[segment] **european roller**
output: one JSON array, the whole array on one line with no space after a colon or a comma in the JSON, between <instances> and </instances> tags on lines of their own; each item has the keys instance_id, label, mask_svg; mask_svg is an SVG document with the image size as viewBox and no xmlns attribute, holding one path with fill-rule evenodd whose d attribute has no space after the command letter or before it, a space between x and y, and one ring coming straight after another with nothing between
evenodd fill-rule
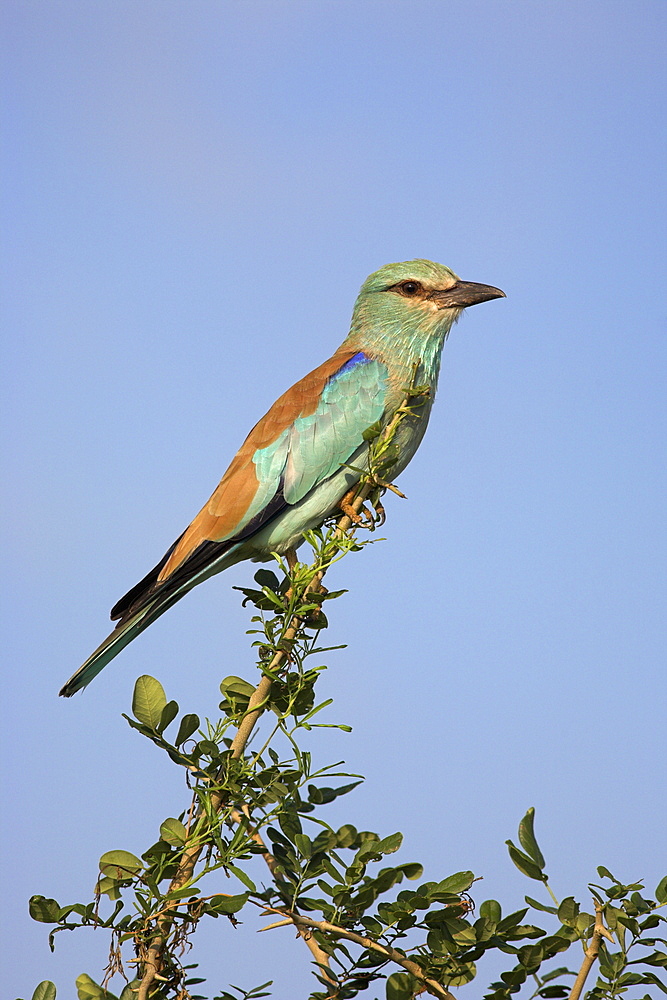
<instances>
[{"instance_id":1,"label":"european roller","mask_svg":"<svg viewBox=\"0 0 667 1000\"><path fill-rule=\"evenodd\" d=\"M392 477L403 471L414 455L424 434L437 385L443 345L451 327L466 307L505 295L497 287L461 280L450 268L422 259L386 265L366 278L354 308L349 334L332 356L286 391L251 430L209 500L155 567L112 608L111 617L118 625L59 691L67 698L86 686L122 649L196 585L242 560L269 561L274 553L292 556L305 531L320 525L338 510L342 500L360 479L360 469L367 467L369 446L363 433L372 425L386 426L405 399L406 387L414 381L431 389L417 415L402 422L397 431L398 459L392 470Z\"/></svg>"}]
</instances>

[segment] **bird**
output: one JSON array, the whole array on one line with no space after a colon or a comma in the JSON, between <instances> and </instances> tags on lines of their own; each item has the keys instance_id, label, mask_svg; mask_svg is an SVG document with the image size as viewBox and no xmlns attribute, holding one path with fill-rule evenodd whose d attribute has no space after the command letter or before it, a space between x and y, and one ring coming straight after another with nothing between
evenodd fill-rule
<instances>
[{"instance_id":1,"label":"bird","mask_svg":"<svg viewBox=\"0 0 667 1000\"><path fill-rule=\"evenodd\" d=\"M110 616L117 626L64 685L58 694L67 698L84 688L118 653L197 584L245 559L263 563L278 555L293 556L306 531L319 526L333 514L358 481L368 460L369 444L363 433L373 426L385 427L405 400L406 388L414 380L429 390L417 417L405 420L395 433L398 457L392 469L392 479L406 468L423 438L436 390L443 346L453 324L468 306L506 296L494 286L461 280L450 268L427 259L387 264L370 275L362 285L354 307L349 334L334 354L285 392L251 430L208 501L154 568L114 605Z\"/></svg>"}]
</instances>

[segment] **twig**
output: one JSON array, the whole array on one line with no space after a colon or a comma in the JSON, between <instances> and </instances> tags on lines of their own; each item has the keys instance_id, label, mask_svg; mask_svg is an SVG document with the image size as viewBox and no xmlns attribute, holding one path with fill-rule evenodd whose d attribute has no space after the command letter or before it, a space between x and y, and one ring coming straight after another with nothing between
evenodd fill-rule
<instances>
[{"instance_id":1,"label":"twig","mask_svg":"<svg viewBox=\"0 0 667 1000\"><path fill-rule=\"evenodd\" d=\"M343 938L370 950L375 951L402 967L422 983L425 989L431 994L444 1000L455 1000L454 996L443 986L434 980L426 976L421 967L415 962L405 956L402 952L329 922L325 920L319 921L306 917L292 911L287 911L277 908L263 906L265 912L273 912L281 915L297 926L307 927ZM282 921L270 926L281 926Z\"/></svg>"},{"instance_id":2,"label":"twig","mask_svg":"<svg viewBox=\"0 0 667 1000\"><path fill-rule=\"evenodd\" d=\"M312 935L297 927L298 934L305 942L317 963L321 966L322 970L333 985L335 985L335 977L330 971L330 962L329 955L322 949ZM278 881L283 881L283 876L278 867L278 862L268 849L264 840L256 828L252 828L248 830L252 839L264 849L263 857L273 877ZM238 823L242 822L242 815L236 810L232 810L231 817L233 821ZM245 804L242 808L243 814L250 822L250 810ZM265 930L270 928L261 928Z\"/></svg>"},{"instance_id":3,"label":"twig","mask_svg":"<svg viewBox=\"0 0 667 1000\"><path fill-rule=\"evenodd\" d=\"M255 725L268 701L272 684L271 677L265 674L251 695L247 711L242 720L231 746L232 758L237 759L242 755ZM153 982L157 979L162 966L161 958L173 921L168 909L159 926L159 933L151 942L144 959L144 972L138 992L138 1000L148 1000L149 990ZM181 858L178 870L169 887L170 893L182 888L190 879L205 845L197 844L185 850ZM220 812L226 802L226 796L222 792L213 790L210 794L210 804L213 812ZM268 667L268 672L273 673L279 669L288 654L282 649L275 653ZM285 632L284 638L285 644L291 644L296 637L301 623L296 617ZM318 573L308 586L307 591L315 589L319 586L323 573Z\"/></svg>"},{"instance_id":4,"label":"twig","mask_svg":"<svg viewBox=\"0 0 667 1000\"><path fill-rule=\"evenodd\" d=\"M604 924L603 919L603 906L598 900L594 898L595 914L595 922L594 929L590 944L586 950L584 959L569 996L569 1000L579 1000L588 975L598 955L603 936L613 943L613 936Z\"/></svg>"},{"instance_id":5,"label":"twig","mask_svg":"<svg viewBox=\"0 0 667 1000\"><path fill-rule=\"evenodd\" d=\"M277 928L282 926L293 925L293 922L291 918L285 918L285 919L278 921L272 923L264 927L259 929L258 933L266 931Z\"/></svg>"}]
</instances>

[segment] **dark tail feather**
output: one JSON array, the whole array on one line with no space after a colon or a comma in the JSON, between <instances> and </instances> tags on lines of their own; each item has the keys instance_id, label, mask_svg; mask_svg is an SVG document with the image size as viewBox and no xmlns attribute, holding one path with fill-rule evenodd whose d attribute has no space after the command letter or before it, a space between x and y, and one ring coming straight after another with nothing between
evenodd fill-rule
<instances>
[{"instance_id":1,"label":"dark tail feather","mask_svg":"<svg viewBox=\"0 0 667 1000\"><path fill-rule=\"evenodd\" d=\"M119 623L116 627L65 684L59 692L60 696L69 697L87 686L101 670L137 636L185 595L189 588L182 588L178 591L157 596L154 601Z\"/></svg>"},{"instance_id":2,"label":"dark tail feather","mask_svg":"<svg viewBox=\"0 0 667 1000\"><path fill-rule=\"evenodd\" d=\"M162 584L157 584L157 578L162 567L166 562L174 546L165 555L162 560L148 575L117 603L112 611L112 618L122 616L116 627L65 684L59 692L60 696L69 697L88 685L100 671L138 635L184 596L190 590L201 581L239 560L233 556L240 544L204 542L196 551L191 558Z\"/></svg>"},{"instance_id":3,"label":"dark tail feather","mask_svg":"<svg viewBox=\"0 0 667 1000\"><path fill-rule=\"evenodd\" d=\"M155 588L160 572L166 564L176 546L182 538L182 534L171 546L156 566L115 604L110 613L111 620L116 621L126 616L142 597L147 596L149 591Z\"/></svg>"}]
</instances>

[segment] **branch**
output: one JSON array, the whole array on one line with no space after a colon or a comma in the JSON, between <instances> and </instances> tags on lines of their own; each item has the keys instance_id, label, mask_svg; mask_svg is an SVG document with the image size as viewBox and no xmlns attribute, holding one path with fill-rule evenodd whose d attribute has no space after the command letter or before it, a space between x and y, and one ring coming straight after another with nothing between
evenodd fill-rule
<instances>
[{"instance_id":1,"label":"branch","mask_svg":"<svg viewBox=\"0 0 667 1000\"><path fill-rule=\"evenodd\" d=\"M279 914L298 928L309 928L334 935L348 940L369 950L375 951L402 967L417 979L429 993L444 1000L455 1000L454 996L443 986L436 981L426 976L421 967L415 962L408 958L401 952L388 946L383 945L371 939L324 920L318 921L301 915L295 912L271 907L264 906L264 911ZM274 927L281 926L285 922L281 921L269 926ZM271 929L267 927L262 930Z\"/></svg>"},{"instance_id":2,"label":"branch","mask_svg":"<svg viewBox=\"0 0 667 1000\"><path fill-rule=\"evenodd\" d=\"M329 972L330 964L329 955L323 951L313 936L297 927L299 935L305 942L313 956L333 985L335 985L335 976ZM278 864L275 858L268 849L264 840L256 828L251 827L248 831L251 838L264 849L263 857L274 879L278 881L284 881L283 876L278 868ZM242 822L242 814L237 810L233 810L231 814L232 820L237 823ZM250 821L250 812L246 804L242 808L243 815ZM291 920L286 920L286 923L291 923Z\"/></svg>"},{"instance_id":3,"label":"branch","mask_svg":"<svg viewBox=\"0 0 667 1000\"><path fill-rule=\"evenodd\" d=\"M579 1000L582 991L591 968L598 955L603 936L613 943L613 938L610 932L603 923L603 906L598 900L594 898L595 914L595 921L594 930L589 947L585 950L585 956L569 996L569 1000Z\"/></svg>"},{"instance_id":4,"label":"branch","mask_svg":"<svg viewBox=\"0 0 667 1000\"><path fill-rule=\"evenodd\" d=\"M271 677L264 674L250 698L248 709L241 722L231 746L232 758L237 759L242 755L254 728L268 701L272 684ZM144 956L144 972L138 992L138 1000L148 1000L150 987L158 977L162 967L162 956L173 922L172 914L167 910L159 925L159 932L153 939ZM181 889L191 878L198 860L204 849L205 844L198 844L184 850L178 870L169 887L168 893ZM295 615L284 635L284 641L288 649L296 638L303 622ZM213 790L210 794L210 804L213 812L220 812L227 802L225 792ZM268 667L267 673L275 673L288 658L287 650L277 650ZM315 944L308 944L315 958L320 964L328 965L328 956ZM338 520L337 532L344 533L353 527L351 518L345 515ZM322 570L315 575L306 588L305 593L318 589L324 574ZM365 483L354 502L356 509L360 508L371 487Z\"/></svg>"}]
</instances>

